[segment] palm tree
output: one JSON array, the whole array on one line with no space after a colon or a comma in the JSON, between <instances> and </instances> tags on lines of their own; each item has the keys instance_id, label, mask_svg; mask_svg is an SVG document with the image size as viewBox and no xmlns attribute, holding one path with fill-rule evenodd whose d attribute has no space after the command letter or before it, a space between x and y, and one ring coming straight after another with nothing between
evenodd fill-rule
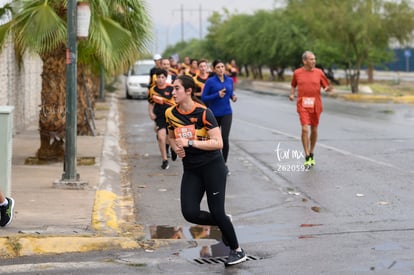
<instances>
[{"instance_id":1,"label":"palm tree","mask_svg":"<svg viewBox=\"0 0 414 275\"><path fill-rule=\"evenodd\" d=\"M17 62L22 63L23 56L26 52L38 54L43 62L41 100L39 116L40 146L37 152L37 158L44 160L62 160L64 155L65 123L66 119L65 108L66 82L67 0L14 0L7 8L11 8L12 20L0 26L0 48L10 39L13 43ZM144 0L89 0L91 11L91 22L88 40L78 41L78 108L77 112L78 134L88 134L84 110L88 107L85 89L91 91L102 67L107 75L114 75L124 72L146 49L149 40L150 22ZM93 104L95 97L91 94L89 99Z\"/></svg>"}]
</instances>

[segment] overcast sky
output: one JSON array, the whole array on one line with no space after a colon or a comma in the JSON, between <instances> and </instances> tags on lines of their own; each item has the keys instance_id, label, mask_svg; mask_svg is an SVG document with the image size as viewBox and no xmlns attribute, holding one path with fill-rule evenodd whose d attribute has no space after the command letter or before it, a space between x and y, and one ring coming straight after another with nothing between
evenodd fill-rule
<instances>
[{"instance_id":1,"label":"overcast sky","mask_svg":"<svg viewBox=\"0 0 414 275\"><path fill-rule=\"evenodd\" d=\"M182 39L182 32L184 40L203 37L207 31L206 29L208 24L207 18L211 15L213 11L217 11L222 12L224 7L233 13L244 13L251 14L260 9L270 10L284 2L283 0L193 0L181 0L177 1L171 0L148 0L146 1L154 26L154 43L151 49L153 53L162 53L168 44L174 44ZM183 24L184 28L184 32L180 31ZM183 15L183 23L182 25L181 14ZM183 11L181 12L181 6Z\"/></svg>"}]
</instances>

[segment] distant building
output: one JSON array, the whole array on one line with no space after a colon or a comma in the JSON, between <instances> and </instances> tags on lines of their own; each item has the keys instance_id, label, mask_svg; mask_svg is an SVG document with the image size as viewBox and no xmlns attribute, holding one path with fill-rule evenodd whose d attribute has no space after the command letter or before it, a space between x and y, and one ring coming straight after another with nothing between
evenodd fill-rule
<instances>
[{"instance_id":1,"label":"distant building","mask_svg":"<svg viewBox=\"0 0 414 275\"><path fill-rule=\"evenodd\" d=\"M406 48L393 48L392 50L394 53L394 61L384 64L388 70L393 71L399 71L410 72L414 71L414 48L408 47L404 47ZM384 70L384 68L379 67L381 68L376 68L379 70Z\"/></svg>"}]
</instances>

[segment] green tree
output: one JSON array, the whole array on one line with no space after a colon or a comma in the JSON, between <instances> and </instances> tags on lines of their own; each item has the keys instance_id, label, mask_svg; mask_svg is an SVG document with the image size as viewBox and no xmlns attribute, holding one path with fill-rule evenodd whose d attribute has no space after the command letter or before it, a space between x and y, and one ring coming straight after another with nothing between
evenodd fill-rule
<instances>
[{"instance_id":1,"label":"green tree","mask_svg":"<svg viewBox=\"0 0 414 275\"><path fill-rule=\"evenodd\" d=\"M346 70L349 78L352 92L357 94L361 68L374 66L390 60L391 56L388 50L391 39L403 42L410 38L414 26L414 11L404 0L397 3L380 0L327 0L322 2L317 0L290 0L287 8L309 27L308 39L313 46L312 50L320 57L325 58L325 63L335 64Z\"/></svg>"},{"instance_id":2,"label":"green tree","mask_svg":"<svg viewBox=\"0 0 414 275\"><path fill-rule=\"evenodd\" d=\"M37 152L38 159L48 160L62 160L64 153L65 119L66 72L67 12L67 0L16 0L11 2L12 12L12 20L0 26L0 46L4 45L10 37L13 44L17 61L21 64L26 52L39 54L43 62L41 101L41 105L39 117L40 147ZM78 134L84 134L86 101L85 88L92 87L93 80L99 73L102 65L106 74L111 75L123 72L137 59L144 50L149 38L149 29L150 23L145 5L143 0L116 0L112 1L100 0L89 0L92 15L89 36L87 40L79 41L78 48ZM87 85L83 84L83 79L87 80Z\"/></svg>"},{"instance_id":3,"label":"green tree","mask_svg":"<svg viewBox=\"0 0 414 275\"><path fill-rule=\"evenodd\" d=\"M250 70L255 78L262 76L261 67L264 53L260 51L259 44L257 42L260 37L258 31L261 29L257 27L257 17L252 15L240 14L238 15L233 15L223 22L223 26L219 30L217 35L219 40L216 43L221 47L220 51L224 60L236 59L238 64L244 68L246 72L246 76L249 76Z\"/></svg>"},{"instance_id":4,"label":"green tree","mask_svg":"<svg viewBox=\"0 0 414 275\"><path fill-rule=\"evenodd\" d=\"M173 46L169 46L163 53L163 56L168 57L172 56L174 54L178 54L181 59L186 56L188 56L192 58L210 58L207 51L206 52L205 47L204 40L195 39L191 39L190 41L179 42Z\"/></svg>"},{"instance_id":5,"label":"green tree","mask_svg":"<svg viewBox=\"0 0 414 275\"><path fill-rule=\"evenodd\" d=\"M263 62L269 68L273 79L276 71L278 79L283 80L285 69L291 66L296 67L295 60L300 60L301 53L307 48L307 36L308 28L304 23L297 19L295 15L289 13L289 10L280 9L276 9L267 13L268 20L265 20L259 30L263 42L258 45L265 54Z\"/></svg>"}]
</instances>

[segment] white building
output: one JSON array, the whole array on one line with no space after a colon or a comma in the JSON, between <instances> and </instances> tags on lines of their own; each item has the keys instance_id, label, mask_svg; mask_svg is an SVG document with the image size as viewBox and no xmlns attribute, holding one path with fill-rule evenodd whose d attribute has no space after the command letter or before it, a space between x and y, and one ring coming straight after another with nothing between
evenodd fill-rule
<instances>
[{"instance_id":1,"label":"white building","mask_svg":"<svg viewBox=\"0 0 414 275\"><path fill-rule=\"evenodd\" d=\"M19 69L15 59L13 47L12 43L8 43L1 49L0 58L0 106L9 105L14 107L14 116L13 120L14 124L14 132L20 131L30 126L37 126L38 124L39 107L41 102L41 83L42 61L38 56L31 56L27 54L25 57L21 68ZM9 15L0 19L0 24L3 24L10 19ZM0 0L0 7L5 7L3 6L11 1L8 0Z\"/></svg>"}]
</instances>

